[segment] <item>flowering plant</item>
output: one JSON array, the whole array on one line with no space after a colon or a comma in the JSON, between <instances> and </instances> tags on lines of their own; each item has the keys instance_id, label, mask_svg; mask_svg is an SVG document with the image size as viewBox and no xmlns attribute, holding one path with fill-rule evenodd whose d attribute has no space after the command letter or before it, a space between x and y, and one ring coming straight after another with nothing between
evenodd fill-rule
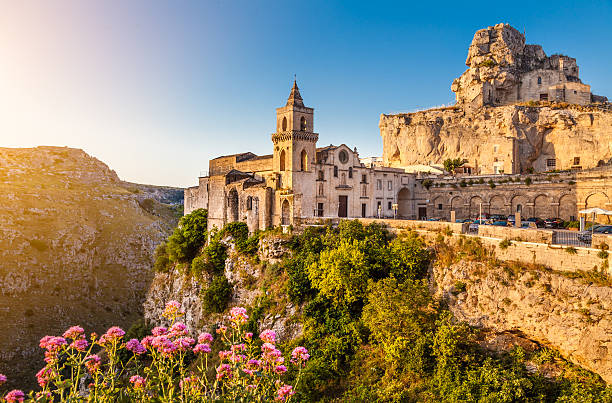
<instances>
[{"instance_id":1,"label":"flowering plant","mask_svg":"<svg viewBox=\"0 0 612 403\"><path fill-rule=\"evenodd\" d=\"M185 314L177 301L169 301L162 315L171 322L169 328L157 327L147 336L142 339L124 340L125 333L120 327L112 327L100 337L92 333L88 339L83 328L76 326L69 328L61 337L45 336L40 342L40 347L45 350L45 366L35 375L42 390L25 395L21 390L11 390L0 401L9 403L22 402L86 401L101 402L126 401L203 402L224 400L243 401L291 401L305 363L309 358L308 351L303 347L294 348L289 364L276 347L276 333L270 329L260 333L261 347L254 339L253 334L245 331L244 326L248 320L247 309L239 307L232 308L229 317L229 326L220 326L217 330L218 338L225 348L219 352L220 363L216 368L210 367L211 342L215 339L210 333L202 333L195 339L191 338L185 325L178 320ZM293 365L298 372L294 386L281 381L288 369L286 365ZM6 377L0 373L0 385L6 381Z\"/></svg>"}]
</instances>

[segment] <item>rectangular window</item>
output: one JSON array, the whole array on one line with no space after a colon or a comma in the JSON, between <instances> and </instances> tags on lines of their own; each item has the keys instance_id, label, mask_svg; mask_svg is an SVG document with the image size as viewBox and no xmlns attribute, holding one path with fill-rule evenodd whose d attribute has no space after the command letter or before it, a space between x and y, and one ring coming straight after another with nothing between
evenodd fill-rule
<instances>
[{"instance_id":1,"label":"rectangular window","mask_svg":"<svg viewBox=\"0 0 612 403\"><path fill-rule=\"evenodd\" d=\"M388 210L391 210L392 208L392 201L388 201Z\"/></svg>"},{"instance_id":2,"label":"rectangular window","mask_svg":"<svg viewBox=\"0 0 612 403\"><path fill-rule=\"evenodd\" d=\"M442 204L438 204L437 207L438 210L442 210L443 209L443 205Z\"/></svg>"},{"instance_id":3,"label":"rectangular window","mask_svg":"<svg viewBox=\"0 0 612 403\"><path fill-rule=\"evenodd\" d=\"M324 214L323 207L323 203L318 203L317 208L317 216L319 217L323 217L323 212Z\"/></svg>"},{"instance_id":4,"label":"rectangular window","mask_svg":"<svg viewBox=\"0 0 612 403\"><path fill-rule=\"evenodd\" d=\"M382 190L382 181L381 179L377 179L377 190Z\"/></svg>"},{"instance_id":5,"label":"rectangular window","mask_svg":"<svg viewBox=\"0 0 612 403\"><path fill-rule=\"evenodd\" d=\"M547 168L555 169L556 167L556 159L548 159L547 158L546 163Z\"/></svg>"},{"instance_id":6,"label":"rectangular window","mask_svg":"<svg viewBox=\"0 0 612 403\"><path fill-rule=\"evenodd\" d=\"M367 183L367 176L364 174L362 174L361 178L361 182L363 183Z\"/></svg>"},{"instance_id":7,"label":"rectangular window","mask_svg":"<svg viewBox=\"0 0 612 403\"><path fill-rule=\"evenodd\" d=\"M362 213L362 218L365 218L366 216L366 204L362 204L361 215Z\"/></svg>"},{"instance_id":8,"label":"rectangular window","mask_svg":"<svg viewBox=\"0 0 612 403\"><path fill-rule=\"evenodd\" d=\"M338 177L338 167L336 166L334 166L334 177Z\"/></svg>"},{"instance_id":9,"label":"rectangular window","mask_svg":"<svg viewBox=\"0 0 612 403\"><path fill-rule=\"evenodd\" d=\"M318 179L320 180L324 180L324 172L323 170L319 170L318 173Z\"/></svg>"},{"instance_id":10,"label":"rectangular window","mask_svg":"<svg viewBox=\"0 0 612 403\"><path fill-rule=\"evenodd\" d=\"M362 189L361 196L363 197L367 197L367 185L365 184L362 185Z\"/></svg>"},{"instance_id":11,"label":"rectangular window","mask_svg":"<svg viewBox=\"0 0 612 403\"><path fill-rule=\"evenodd\" d=\"M574 157L573 161L573 165L580 165L580 157Z\"/></svg>"},{"instance_id":12,"label":"rectangular window","mask_svg":"<svg viewBox=\"0 0 612 403\"><path fill-rule=\"evenodd\" d=\"M390 192L393 188L393 183L392 181L388 181L388 190L390 190Z\"/></svg>"}]
</instances>

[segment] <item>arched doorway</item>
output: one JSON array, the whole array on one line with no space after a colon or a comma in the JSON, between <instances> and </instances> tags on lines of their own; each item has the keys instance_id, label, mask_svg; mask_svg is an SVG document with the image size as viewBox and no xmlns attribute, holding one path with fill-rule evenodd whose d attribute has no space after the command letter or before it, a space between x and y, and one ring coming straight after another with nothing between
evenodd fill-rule
<instances>
[{"instance_id":1,"label":"arched doorway","mask_svg":"<svg viewBox=\"0 0 612 403\"><path fill-rule=\"evenodd\" d=\"M238 221L239 213L239 205L238 194L235 188L230 190L228 198L228 202L229 222L234 222Z\"/></svg>"},{"instance_id":2,"label":"arched doorway","mask_svg":"<svg viewBox=\"0 0 612 403\"><path fill-rule=\"evenodd\" d=\"M490 199L489 204L489 214L494 215L503 215L507 214L505 203L503 197L499 195L495 195Z\"/></svg>"},{"instance_id":3,"label":"arched doorway","mask_svg":"<svg viewBox=\"0 0 612 403\"><path fill-rule=\"evenodd\" d=\"M513 197L511 205L511 214L515 214L520 211L521 215L521 218L524 219L531 217L531 212L527 206L528 200L524 195L518 195Z\"/></svg>"},{"instance_id":4,"label":"arched doorway","mask_svg":"<svg viewBox=\"0 0 612 403\"><path fill-rule=\"evenodd\" d=\"M479 217L481 206L483 202L482 198L478 196L475 196L470 199L469 212L469 217L475 219ZM482 210L483 216L486 211L483 210L483 212Z\"/></svg>"},{"instance_id":5,"label":"arched doorway","mask_svg":"<svg viewBox=\"0 0 612 403\"><path fill-rule=\"evenodd\" d=\"M400 218L406 218L411 215L410 200L410 191L406 188L402 188L399 192L397 197L398 203L398 214Z\"/></svg>"},{"instance_id":6,"label":"arched doorway","mask_svg":"<svg viewBox=\"0 0 612 403\"><path fill-rule=\"evenodd\" d=\"M286 200L285 199L282 203L281 214L282 214L281 219L281 224L284 225L290 225L291 221L290 212L290 206L288 201Z\"/></svg>"},{"instance_id":7,"label":"arched doorway","mask_svg":"<svg viewBox=\"0 0 612 403\"><path fill-rule=\"evenodd\" d=\"M450 204L450 210L455 212L456 219L460 219L467 218L469 217L465 217L465 208L464 204L465 204L464 200L459 196L455 196L451 199Z\"/></svg>"},{"instance_id":8,"label":"arched doorway","mask_svg":"<svg viewBox=\"0 0 612 403\"><path fill-rule=\"evenodd\" d=\"M577 216L576 199L574 195L570 194L564 194L559 200L558 214L558 218L565 220L569 220L573 219L575 220Z\"/></svg>"},{"instance_id":9,"label":"arched doorway","mask_svg":"<svg viewBox=\"0 0 612 403\"><path fill-rule=\"evenodd\" d=\"M540 218L550 218L553 216L553 212L551 210L550 201L548 195L538 195L534 200L534 216Z\"/></svg>"},{"instance_id":10,"label":"arched doorway","mask_svg":"<svg viewBox=\"0 0 612 403\"><path fill-rule=\"evenodd\" d=\"M607 209L605 205L609 203L608 197L603 193L596 193L589 195L585 201L586 206L584 207L589 208L596 208Z\"/></svg>"},{"instance_id":11,"label":"arched doorway","mask_svg":"<svg viewBox=\"0 0 612 403\"><path fill-rule=\"evenodd\" d=\"M608 206L609 200L606 194L602 193L595 193L588 196L585 201L585 206L587 209L592 208L600 208L606 210ZM596 221L602 223L610 223L610 216L598 215L596 217ZM592 216L588 216L586 220L592 220Z\"/></svg>"}]
</instances>

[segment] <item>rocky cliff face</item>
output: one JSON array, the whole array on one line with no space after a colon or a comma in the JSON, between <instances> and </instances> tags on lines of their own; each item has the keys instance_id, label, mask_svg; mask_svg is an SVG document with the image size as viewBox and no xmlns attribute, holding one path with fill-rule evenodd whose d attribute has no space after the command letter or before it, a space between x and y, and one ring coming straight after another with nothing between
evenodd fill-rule
<instances>
[{"instance_id":1,"label":"rocky cliff face","mask_svg":"<svg viewBox=\"0 0 612 403\"><path fill-rule=\"evenodd\" d=\"M228 256L225 262L224 274L233 286L233 293L230 306L254 307L263 298L268 298L271 302L259 321L259 329L273 329L281 341L294 339L302 333L302 324L294 319L300 314L300 309L289 301L282 286L278 289L268 282L282 283L282 278L276 278L267 274L282 257L290 253L283 239L273 236L260 239L257 261L237 252L231 236L222 241L227 247ZM171 300L178 300L185 310L184 322L195 336L203 330L210 331L217 324L222 323L224 314L212 314L204 312L200 298L200 294L208 285L211 280L210 276L204 275L199 279L182 273L177 266L170 273L157 273L151 283L144 305L144 314L147 321L156 325L168 325L161 316L166 303Z\"/></svg>"},{"instance_id":2,"label":"rocky cliff face","mask_svg":"<svg viewBox=\"0 0 612 403\"><path fill-rule=\"evenodd\" d=\"M446 301L457 319L465 321L474 326L500 332L518 332L542 344L553 346L567 359L597 373L609 384L612 380L612 288L585 283L582 279L574 279L550 272L535 270L517 272L476 262L461 261L448 267L434 266L432 274L432 288L436 296Z\"/></svg>"},{"instance_id":3,"label":"rocky cliff face","mask_svg":"<svg viewBox=\"0 0 612 403\"><path fill-rule=\"evenodd\" d=\"M459 107L436 109L407 114L391 115L381 115L379 126L383 142L383 158L385 163L397 167L419 164L441 163L447 158L463 158L480 174L492 174L496 165L508 173L521 173L532 167L536 172L550 170L546 160L555 159L555 169L569 169L576 165L586 169L608 161L612 158L612 112L601 108L538 106L509 105L496 107L484 107L471 114Z\"/></svg>"},{"instance_id":4,"label":"rocky cliff face","mask_svg":"<svg viewBox=\"0 0 612 403\"><path fill-rule=\"evenodd\" d=\"M152 254L156 245L166 236L177 220L175 208L161 203L153 198L152 191L171 197L177 190L157 187L146 193L147 185L137 192L132 185L121 182L114 171L81 150L53 147L39 147L32 149L0 149L0 309L3 325L0 331L0 370L21 385L30 385L35 381L34 374L42 365L42 352L38 347L38 339L47 334L60 334L70 325L81 325L88 331L102 331L111 325L128 326L143 313L140 307L151 279Z\"/></svg>"}]
</instances>

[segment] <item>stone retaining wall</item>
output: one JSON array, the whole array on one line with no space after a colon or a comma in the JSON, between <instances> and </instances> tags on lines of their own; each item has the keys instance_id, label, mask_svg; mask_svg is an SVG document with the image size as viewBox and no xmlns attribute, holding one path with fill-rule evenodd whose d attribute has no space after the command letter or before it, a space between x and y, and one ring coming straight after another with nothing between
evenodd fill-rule
<instances>
[{"instance_id":1,"label":"stone retaining wall","mask_svg":"<svg viewBox=\"0 0 612 403\"><path fill-rule=\"evenodd\" d=\"M531 229L523 229L510 227L506 227L487 225L480 225L478 229L478 235L480 236L504 239L519 240L523 241L543 243L548 244L552 243L553 230Z\"/></svg>"}]
</instances>

